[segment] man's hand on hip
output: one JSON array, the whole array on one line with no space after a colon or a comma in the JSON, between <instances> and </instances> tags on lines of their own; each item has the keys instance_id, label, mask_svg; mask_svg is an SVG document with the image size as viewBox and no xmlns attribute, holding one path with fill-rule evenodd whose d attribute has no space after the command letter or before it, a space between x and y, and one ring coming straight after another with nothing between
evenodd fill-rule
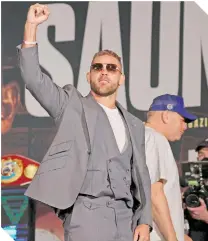
<instances>
[{"instance_id":1,"label":"man's hand on hip","mask_svg":"<svg viewBox=\"0 0 208 241\"><path fill-rule=\"evenodd\" d=\"M134 237L133 241L150 241L150 230L149 225L143 224L139 225L138 225L135 230L134 233Z\"/></svg>"}]
</instances>

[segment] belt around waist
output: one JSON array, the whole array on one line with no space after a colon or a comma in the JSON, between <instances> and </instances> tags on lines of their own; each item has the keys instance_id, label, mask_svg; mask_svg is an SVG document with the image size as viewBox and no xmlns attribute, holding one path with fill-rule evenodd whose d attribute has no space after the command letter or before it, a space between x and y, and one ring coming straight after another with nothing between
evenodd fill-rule
<instances>
[{"instance_id":1,"label":"belt around waist","mask_svg":"<svg viewBox=\"0 0 208 241\"><path fill-rule=\"evenodd\" d=\"M119 208L129 208L126 203L126 201L122 200L116 200L115 198L107 196L101 197L96 197L89 195L79 195L76 201L77 202L84 202L85 206L87 204L93 206L101 207L103 206Z\"/></svg>"}]
</instances>

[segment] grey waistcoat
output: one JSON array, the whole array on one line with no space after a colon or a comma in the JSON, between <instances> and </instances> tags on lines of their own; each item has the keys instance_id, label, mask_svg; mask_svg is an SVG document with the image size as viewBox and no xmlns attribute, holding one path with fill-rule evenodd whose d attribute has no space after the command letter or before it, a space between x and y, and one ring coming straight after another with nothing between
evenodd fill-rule
<instances>
[{"instance_id":1,"label":"grey waistcoat","mask_svg":"<svg viewBox=\"0 0 208 241\"><path fill-rule=\"evenodd\" d=\"M81 189L80 194L90 195L96 197L109 196L118 200L122 199L126 201L128 206L131 207L133 206L133 199L130 191L131 179L131 169L132 147L129 133L123 117L123 119L126 129L126 143L122 152L119 151L115 137L109 121L107 116L101 106L100 109L97 121L93 146L90 158L86 176L83 185Z\"/></svg>"}]
</instances>

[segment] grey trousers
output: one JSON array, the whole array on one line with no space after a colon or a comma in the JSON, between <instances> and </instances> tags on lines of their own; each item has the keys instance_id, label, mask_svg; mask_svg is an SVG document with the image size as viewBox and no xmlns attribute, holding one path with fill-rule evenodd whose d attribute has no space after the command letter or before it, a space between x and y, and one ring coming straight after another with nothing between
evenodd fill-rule
<instances>
[{"instance_id":1,"label":"grey trousers","mask_svg":"<svg viewBox=\"0 0 208 241\"><path fill-rule=\"evenodd\" d=\"M67 217L63 224L64 228L64 233L65 241L129 241L133 241L132 222L132 209L127 207L125 201L117 201L108 197L104 197L92 199L85 197L80 196L75 203L72 213Z\"/></svg>"}]
</instances>

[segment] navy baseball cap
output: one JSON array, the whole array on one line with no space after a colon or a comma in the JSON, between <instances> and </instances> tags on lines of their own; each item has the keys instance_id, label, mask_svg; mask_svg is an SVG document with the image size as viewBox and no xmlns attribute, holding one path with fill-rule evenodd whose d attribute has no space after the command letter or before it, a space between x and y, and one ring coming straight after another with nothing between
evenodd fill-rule
<instances>
[{"instance_id":1,"label":"navy baseball cap","mask_svg":"<svg viewBox=\"0 0 208 241\"><path fill-rule=\"evenodd\" d=\"M190 113L188 113L184 106L184 102L182 97L174 95L167 94L156 97L155 100L154 98L149 110L150 111L167 111L165 110L176 112L183 117L186 123L189 123L197 119L197 116L194 115Z\"/></svg>"},{"instance_id":2,"label":"navy baseball cap","mask_svg":"<svg viewBox=\"0 0 208 241\"><path fill-rule=\"evenodd\" d=\"M198 145L195 150L197 152L201 149L205 147L208 147L208 138L204 139L206 140L201 141Z\"/></svg>"}]
</instances>

